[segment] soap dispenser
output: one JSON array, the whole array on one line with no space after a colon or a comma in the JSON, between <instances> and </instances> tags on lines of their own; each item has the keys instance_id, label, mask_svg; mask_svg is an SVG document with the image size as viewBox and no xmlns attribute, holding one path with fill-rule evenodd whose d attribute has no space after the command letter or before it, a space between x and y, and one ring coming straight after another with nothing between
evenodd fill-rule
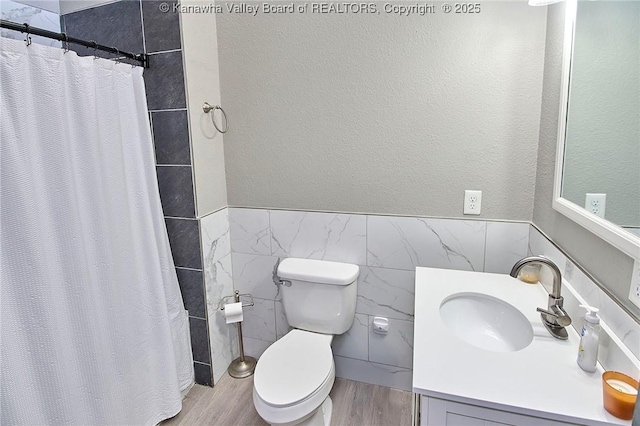
<instances>
[{"instance_id":1,"label":"soap dispenser","mask_svg":"<svg viewBox=\"0 0 640 426\"><path fill-rule=\"evenodd\" d=\"M590 372L595 372L596 370L598 350L599 345L600 319L598 315L597 316L598 309L587 305L580 305L580 307L585 308L587 312L583 326L580 334L581 336L578 353L577 362L580 367L585 371Z\"/></svg>"}]
</instances>

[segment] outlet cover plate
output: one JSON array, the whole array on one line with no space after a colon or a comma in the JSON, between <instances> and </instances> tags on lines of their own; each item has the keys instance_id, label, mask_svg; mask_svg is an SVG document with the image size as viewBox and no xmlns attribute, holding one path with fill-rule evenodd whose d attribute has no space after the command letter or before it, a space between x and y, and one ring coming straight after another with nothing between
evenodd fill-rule
<instances>
[{"instance_id":1,"label":"outlet cover plate","mask_svg":"<svg viewBox=\"0 0 640 426\"><path fill-rule=\"evenodd\" d=\"M585 209L590 212L598 216L603 218L605 217L606 203L606 193L587 193L585 197Z\"/></svg>"},{"instance_id":2,"label":"outlet cover plate","mask_svg":"<svg viewBox=\"0 0 640 426\"><path fill-rule=\"evenodd\" d=\"M465 190L464 205L463 210L463 214L468 215L480 215L481 211L482 191L478 190Z\"/></svg>"},{"instance_id":3,"label":"outlet cover plate","mask_svg":"<svg viewBox=\"0 0 640 426\"><path fill-rule=\"evenodd\" d=\"M629 294L629 300L640 309L640 261L634 261L634 266L632 274L631 286Z\"/></svg>"}]
</instances>

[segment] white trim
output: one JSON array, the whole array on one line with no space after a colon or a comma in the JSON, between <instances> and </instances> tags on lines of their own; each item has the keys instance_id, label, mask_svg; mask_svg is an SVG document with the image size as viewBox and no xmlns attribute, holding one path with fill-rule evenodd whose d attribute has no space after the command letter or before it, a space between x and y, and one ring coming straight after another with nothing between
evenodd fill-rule
<instances>
[{"instance_id":1,"label":"white trim","mask_svg":"<svg viewBox=\"0 0 640 426\"><path fill-rule=\"evenodd\" d=\"M163 54L179 52L183 49L181 48L176 48L178 49L173 49L161 51L146 53L150 56Z\"/></svg>"},{"instance_id":2,"label":"white trim","mask_svg":"<svg viewBox=\"0 0 640 426\"><path fill-rule=\"evenodd\" d=\"M183 111L187 112L188 110L186 107L185 108L181 108L165 109L160 109L150 110L148 111L154 113L159 112L172 112Z\"/></svg>"},{"instance_id":3,"label":"white trim","mask_svg":"<svg viewBox=\"0 0 640 426\"><path fill-rule=\"evenodd\" d=\"M144 21L143 9L142 0L140 0L139 3L140 14L141 22L141 31L143 46L143 51L145 54L147 53L146 42L145 34Z\"/></svg>"},{"instance_id":4,"label":"white trim","mask_svg":"<svg viewBox=\"0 0 640 426\"><path fill-rule=\"evenodd\" d=\"M556 160L552 205L554 209L635 259L640 259L640 238L605 219L591 213L579 206L561 197L566 131L567 114L569 102L570 78L573 42L575 33L575 22L577 6L577 0L566 0L562 69L561 90L558 124Z\"/></svg>"}]
</instances>

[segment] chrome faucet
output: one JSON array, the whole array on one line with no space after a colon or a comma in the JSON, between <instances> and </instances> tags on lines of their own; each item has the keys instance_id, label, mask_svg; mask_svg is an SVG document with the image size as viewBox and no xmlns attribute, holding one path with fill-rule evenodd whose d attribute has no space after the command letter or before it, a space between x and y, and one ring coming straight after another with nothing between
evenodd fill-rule
<instances>
[{"instance_id":1,"label":"chrome faucet","mask_svg":"<svg viewBox=\"0 0 640 426\"><path fill-rule=\"evenodd\" d=\"M561 295L561 288L562 280L561 273L557 265L549 259L543 256L530 256L522 259L515 263L510 273L511 277L517 278L520 271L524 266L531 263L535 263L547 266L551 269L553 276L553 286L548 298L548 305L547 309L537 308L537 311L541 313L542 322L553 337L563 340L568 339L568 334L565 328L571 324L571 319L563 308L563 298Z\"/></svg>"}]
</instances>

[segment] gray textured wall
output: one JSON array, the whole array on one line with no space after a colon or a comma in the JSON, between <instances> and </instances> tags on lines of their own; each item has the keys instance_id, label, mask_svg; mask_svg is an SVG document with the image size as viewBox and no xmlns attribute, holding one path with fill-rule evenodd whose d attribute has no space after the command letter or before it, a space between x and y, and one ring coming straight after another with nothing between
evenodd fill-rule
<instances>
[{"instance_id":1,"label":"gray textured wall","mask_svg":"<svg viewBox=\"0 0 640 426\"><path fill-rule=\"evenodd\" d=\"M217 14L222 102L230 118L231 130L224 136L229 205L299 209L461 217L464 189L483 190L482 218L530 220L532 216L545 38L545 8L531 8L524 2L485 2L479 15L436 14L427 16L355 15L255 15Z\"/></svg>"},{"instance_id":2,"label":"gray textured wall","mask_svg":"<svg viewBox=\"0 0 640 426\"><path fill-rule=\"evenodd\" d=\"M607 287L626 306L640 317L640 311L628 301L628 295L633 265L631 258L574 222L556 211L552 207L558 118L561 87L562 45L564 26L564 3L548 6L547 36L545 52L544 80L542 102L535 199L533 222L597 279Z\"/></svg>"},{"instance_id":3,"label":"gray textured wall","mask_svg":"<svg viewBox=\"0 0 640 426\"><path fill-rule=\"evenodd\" d=\"M216 130L211 119L211 113L204 113L202 106L205 101L213 105L221 105L220 94L216 23L214 15L205 13L180 13L185 78L192 150L194 183L196 195L196 216L200 218L227 206L223 135ZM182 0L181 5L188 6L199 0ZM215 120L220 120L219 111Z\"/></svg>"},{"instance_id":4,"label":"gray textured wall","mask_svg":"<svg viewBox=\"0 0 640 426\"><path fill-rule=\"evenodd\" d=\"M624 1L588 2L578 2L576 31L571 73L571 88L563 180L563 197L581 206L585 206L585 194L591 192L607 194L605 217L614 223L624 226L640 226L640 25L640 1Z\"/></svg>"}]
</instances>

